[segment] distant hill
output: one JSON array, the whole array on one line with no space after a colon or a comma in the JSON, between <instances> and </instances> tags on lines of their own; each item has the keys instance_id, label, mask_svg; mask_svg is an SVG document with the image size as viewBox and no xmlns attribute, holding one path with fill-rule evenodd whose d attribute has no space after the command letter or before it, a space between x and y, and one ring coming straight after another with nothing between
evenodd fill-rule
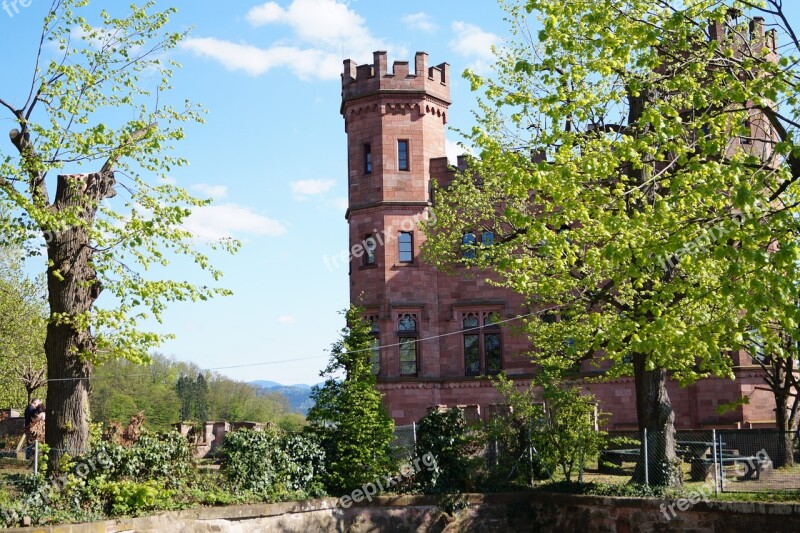
<instances>
[{"instance_id":1,"label":"distant hill","mask_svg":"<svg viewBox=\"0 0 800 533\"><path fill-rule=\"evenodd\" d=\"M306 415L308 411L313 405L310 397L312 386L303 384L295 385L283 385L277 382L260 380L249 383L265 393L277 393L281 394L288 400L291 411Z\"/></svg>"}]
</instances>

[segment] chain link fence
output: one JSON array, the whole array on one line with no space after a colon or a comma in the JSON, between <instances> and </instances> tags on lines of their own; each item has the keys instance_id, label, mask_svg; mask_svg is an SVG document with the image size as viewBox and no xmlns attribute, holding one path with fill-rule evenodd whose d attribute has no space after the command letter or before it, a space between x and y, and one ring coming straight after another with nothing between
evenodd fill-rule
<instances>
[{"instance_id":1,"label":"chain link fence","mask_svg":"<svg viewBox=\"0 0 800 533\"><path fill-rule=\"evenodd\" d=\"M631 479L644 485L701 484L710 492L768 492L800 490L800 432L784 432L774 429L710 430L680 431L669 434L663 432L645 431L616 432L608 435L607 445L595 462L584 464L582 458L576 466L577 480L583 480L586 472L602 475L604 480L619 477L621 484ZM487 441L479 454L488 472L494 472L501 476L516 477L523 473L530 476L531 481L553 479L553 473L544 468L539 458L539 450L527 439L515 446L492 440ZM416 424L395 427L394 449L398 458L407 459L413 456L416 442Z\"/></svg>"},{"instance_id":2,"label":"chain link fence","mask_svg":"<svg viewBox=\"0 0 800 533\"><path fill-rule=\"evenodd\" d=\"M717 492L750 492L800 490L800 456L798 452L798 432L784 432L772 429L738 430L677 431L672 434L661 432L643 432L639 447L613 451L607 450L604 455L618 463L632 462L631 474L634 480L652 485L662 485L679 480L684 483L704 483Z\"/></svg>"}]
</instances>

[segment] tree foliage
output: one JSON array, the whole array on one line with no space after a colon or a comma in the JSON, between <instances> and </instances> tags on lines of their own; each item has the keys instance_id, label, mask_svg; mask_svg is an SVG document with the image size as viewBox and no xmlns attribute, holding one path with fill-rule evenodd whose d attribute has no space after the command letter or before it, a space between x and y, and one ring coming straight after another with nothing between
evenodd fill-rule
<instances>
[{"instance_id":1,"label":"tree foliage","mask_svg":"<svg viewBox=\"0 0 800 533\"><path fill-rule=\"evenodd\" d=\"M352 305L344 314L347 326L342 330L342 338L332 345L330 363L320 374L327 379L322 385L314 387L311 396L315 403L307 415L311 429L319 435L327 457L327 487L330 494L344 494L393 472L390 444L393 437L393 423L381 402L381 395L375 386L375 377L371 371L370 355L371 327L363 317L363 311Z\"/></svg>"},{"instance_id":2,"label":"tree foliage","mask_svg":"<svg viewBox=\"0 0 800 533\"><path fill-rule=\"evenodd\" d=\"M28 278L22 271L23 253L16 247L0 247L0 406L23 409L29 401L26 385L27 381L32 391L42 387L41 373L45 370L44 341L47 315L42 284Z\"/></svg>"},{"instance_id":3,"label":"tree foliage","mask_svg":"<svg viewBox=\"0 0 800 533\"><path fill-rule=\"evenodd\" d=\"M252 385L234 380L218 374L206 374L193 364L172 360L161 354L154 353L150 364L142 367L125 360L109 362L97 368L91 383L90 399L92 406L92 417L94 422L127 421L132 416L141 411L145 413L145 426L156 431L168 431L180 420L222 420L231 422L248 421L263 423L271 422L295 431L302 428L303 416L288 412L288 404L285 398L278 394L264 394ZM175 386L183 376L203 374L208 388L207 417L202 419L190 413L189 417L182 416L182 404Z\"/></svg>"},{"instance_id":4,"label":"tree foliage","mask_svg":"<svg viewBox=\"0 0 800 533\"><path fill-rule=\"evenodd\" d=\"M171 75L177 64L168 57L185 35L166 29L174 8L157 11L155 2L91 12L88 0L53 0L46 17L29 79L4 79L0 92L0 108L14 124L8 148L0 146L0 202L11 209L12 219L4 219L0 233L35 250L45 241L42 269L47 275L49 318L45 345L49 373L47 435L55 463L65 450L75 455L85 452L88 439L87 381L93 364L117 358L146 362L149 351L170 335L141 330L141 322L148 318L159 319L169 301L200 301L227 291L214 287L161 278L158 273L177 257L188 258L218 281L219 275L182 223L193 208L205 205L167 179L171 171L187 162L173 154L172 145L184 137L182 123L202 122L202 109L185 99L175 105L169 95ZM110 294L104 305L94 305L102 291ZM233 251L237 244L225 240L216 245Z\"/></svg>"},{"instance_id":5,"label":"tree foliage","mask_svg":"<svg viewBox=\"0 0 800 533\"><path fill-rule=\"evenodd\" d=\"M610 0L606 2L534 0L506 4L514 40L498 57L493 77L467 74L474 88L485 91L476 126L467 137L479 150L468 171L437 197L436 225L429 230L426 255L440 265L490 269L497 274L490 281L529 296L534 309L549 310L557 320L529 319L526 325L540 360L568 364L589 358L611 375L635 375L639 427L666 432L664 450L652 450L669 462L674 458L674 416L665 386L668 372L685 384L707 375L733 377L732 351L747 347L746 332L756 326L769 346L780 354L779 330L797 327L796 286L797 243L796 182L800 175L800 149L795 140L798 123L798 72L790 53L799 49L794 33L789 33L790 46L776 59L770 37L753 17L770 9L780 13L780 2ZM464 254L460 246L463 232L477 228L495 233L495 240L480 253ZM788 31L785 18L772 15Z\"/></svg>"},{"instance_id":6,"label":"tree foliage","mask_svg":"<svg viewBox=\"0 0 800 533\"><path fill-rule=\"evenodd\" d=\"M577 384L564 381L559 371L551 368L543 368L531 382L528 389L519 391L513 382L500 374L493 383L509 408L508 413L494 421L495 431L511 445L516 440L521 443L530 442L536 449L536 455L550 473L557 469L568 483L583 461L589 461L596 458L605 442L605 432L598 430L599 422L595 398L590 394L583 394ZM519 460L519 453L527 451L523 448L512 450L517 452L517 464L525 462ZM528 472L518 472L517 476L529 474ZM531 464L532 469L537 465Z\"/></svg>"}]
</instances>

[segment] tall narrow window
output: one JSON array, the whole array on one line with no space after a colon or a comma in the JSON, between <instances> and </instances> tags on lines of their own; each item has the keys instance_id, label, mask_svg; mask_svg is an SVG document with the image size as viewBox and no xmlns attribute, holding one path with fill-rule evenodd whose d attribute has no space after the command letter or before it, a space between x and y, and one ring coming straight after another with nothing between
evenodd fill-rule
<instances>
[{"instance_id":1,"label":"tall narrow window","mask_svg":"<svg viewBox=\"0 0 800 533\"><path fill-rule=\"evenodd\" d=\"M380 374L381 360L380 355L381 353L379 336L380 330L379 321L377 315L369 318L371 326L371 333L372 337L370 341L370 346L371 350L370 354L370 358L372 373L376 376Z\"/></svg>"},{"instance_id":2,"label":"tall narrow window","mask_svg":"<svg viewBox=\"0 0 800 533\"><path fill-rule=\"evenodd\" d=\"M398 140L398 169L402 171L407 171L410 169L409 160L409 140Z\"/></svg>"},{"instance_id":3,"label":"tall narrow window","mask_svg":"<svg viewBox=\"0 0 800 533\"><path fill-rule=\"evenodd\" d=\"M370 266L376 264L376 255L377 241L375 235L366 235L362 243L365 251L363 258L363 262L364 266Z\"/></svg>"},{"instance_id":4,"label":"tall narrow window","mask_svg":"<svg viewBox=\"0 0 800 533\"><path fill-rule=\"evenodd\" d=\"M486 374L495 374L500 372L502 368L502 350L500 333L495 314L489 313L484 316L484 327L482 331L484 338L484 366Z\"/></svg>"},{"instance_id":5,"label":"tall narrow window","mask_svg":"<svg viewBox=\"0 0 800 533\"><path fill-rule=\"evenodd\" d=\"M413 236L411 232L400 232L398 238L398 258L400 263L409 263L413 262Z\"/></svg>"},{"instance_id":6,"label":"tall narrow window","mask_svg":"<svg viewBox=\"0 0 800 533\"><path fill-rule=\"evenodd\" d=\"M496 374L502 370L502 345L500 329L492 312L469 312L462 315L464 358L466 376L477 376L487 374ZM481 315L483 319L482 324L480 319Z\"/></svg>"},{"instance_id":7,"label":"tall narrow window","mask_svg":"<svg viewBox=\"0 0 800 533\"><path fill-rule=\"evenodd\" d=\"M363 146L364 174L369 174L373 172L373 167L371 145L370 143L365 143Z\"/></svg>"},{"instance_id":8,"label":"tall narrow window","mask_svg":"<svg viewBox=\"0 0 800 533\"><path fill-rule=\"evenodd\" d=\"M475 248L477 245L477 239L475 234L471 232L468 232L462 235L462 257L465 259L474 259L476 256Z\"/></svg>"},{"instance_id":9,"label":"tall narrow window","mask_svg":"<svg viewBox=\"0 0 800 533\"><path fill-rule=\"evenodd\" d=\"M407 313L400 315L398 322L398 329L400 364L400 375L417 375L418 371L418 336L416 315Z\"/></svg>"},{"instance_id":10,"label":"tall narrow window","mask_svg":"<svg viewBox=\"0 0 800 533\"><path fill-rule=\"evenodd\" d=\"M476 376L481 374L480 339L478 328L479 322L476 314L470 313L464 317L462 322L465 330L464 341L465 375L470 376Z\"/></svg>"}]
</instances>

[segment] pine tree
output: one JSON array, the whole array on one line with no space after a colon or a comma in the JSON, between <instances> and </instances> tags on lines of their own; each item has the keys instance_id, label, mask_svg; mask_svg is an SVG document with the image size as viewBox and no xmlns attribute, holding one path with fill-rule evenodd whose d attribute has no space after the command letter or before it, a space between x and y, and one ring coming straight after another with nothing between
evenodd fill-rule
<instances>
[{"instance_id":1,"label":"pine tree","mask_svg":"<svg viewBox=\"0 0 800 533\"><path fill-rule=\"evenodd\" d=\"M342 338L332 346L330 363L320 375L327 378L324 384L313 389L312 395L315 405L309 412L307 417L312 429L320 435L328 462L327 490L333 494L343 494L391 473L393 468L390 446L393 435L393 422L386 412L381 402L381 394L375 387L375 376L371 373L370 354L371 327L363 317L363 311L353 305L345 313L347 325L342 331ZM343 371L344 379L336 379Z\"/></svg>"}]
</instances>

